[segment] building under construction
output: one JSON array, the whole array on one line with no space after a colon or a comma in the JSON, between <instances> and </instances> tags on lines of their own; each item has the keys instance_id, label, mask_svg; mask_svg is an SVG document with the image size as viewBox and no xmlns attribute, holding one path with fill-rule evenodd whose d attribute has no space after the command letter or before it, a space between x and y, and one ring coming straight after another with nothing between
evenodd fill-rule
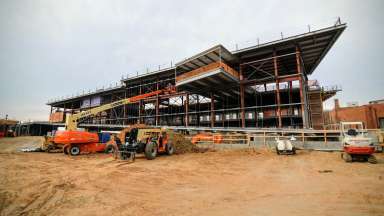
<instances>
[{"instance_id":1,"label":"building under construction","mask_svg":"<svg viewBox=\"0 0 384 216\"><path fill-rule=\"evenodd\" d=\"M175 86L177 91L173 94L161 95L141 100L135 103L115 108L83 120L80 125L85 127L111 128L138 123L159 126L202 127L221 127L260 128L264 127L287 128L310 128L321 129L324 124L322 103L341 89L336 87L328 88L321 87L316 81L308 80L308 76L314 73L317 67L345 29L346 25L339 22L330 27L270 42L232 51L227 50L224 46L218 45L179 62L166 69L161 69L132 77L122 78L121 85L48 102L51 109L50 122L64 122L67 113L76 113L118 100L164 88L170 85Z\"/></svg>"}]
</instances>

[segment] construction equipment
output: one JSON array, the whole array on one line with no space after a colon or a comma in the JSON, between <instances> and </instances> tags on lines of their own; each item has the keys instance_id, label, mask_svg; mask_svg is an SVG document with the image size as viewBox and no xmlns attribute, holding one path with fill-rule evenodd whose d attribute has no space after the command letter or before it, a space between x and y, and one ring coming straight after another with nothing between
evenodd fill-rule
<instances>
[{"instance_id":1,"label":"construction equipment","mask_svg":"<svg viewBox=\"0 0 384 216\"><path fill-rule=\"evenodd\" d=\"M104 152L106 147L106 143L110 140L110 133L94 133L83 131L58 131L55 135L55 140L59 143L64 144L63 149L64 154L69 154L73 156L79 155L81 153L89 153Z\"/></svg>"},{"instance_id":2,"label":"construction equipment","mask_svg":"<svg viewBox=\"0 0 384 216\"><path fill-rule=\"evenodd\" d=\"M130 159L134 162L136 153L144 153L145 157L149 160L155 159L158 153L165 153L169 155L173 154L175 149L171 138L170 137L170 131L165 129L157 128L151 128L144 125L136 125L124 129L116 136L107 143L106 151L112 151L116 160L118 158L124 160Z\"/></svg>"},{"instance_id":3,"label":"construction equipment","mask_svg":"<svg viewBox=\"0 0 384 216\"><path fill-rule=\"evenodd\" d=\"M277 143L276 146L276 153L279 155L291 155L296 154L296 149L294 145L293 146L292 141L294 141L297 139L292 136L291 135L290 139L280 139L280 137L276 137L275 139Z\"/></svg>"},{"instance_id":4,"label":"construction equipment","mask_svg":"<svg viewBox=\"0 0 384 216\"><path fill-rule=\"evenodd\" d=\"M351 162L359 160L367 161L371 163L377 163L377 158L373 155L375 148L373 144L372 139L367 136L367 132L364 128L362 122L340 122L340 130L342 141L343 151L341 157L347 162Z\"/></svg>"},{"instance_id":5,"label":"construction equipment","mask_svg":"<svg viewBox=\"0 0 384 216\"><path fill-rule=\"evenodd\" d=\"M98 134L84 131L78 131L77 128L78 124L82 119L116 107L122 106L128 104L132 104L144 99L162 94L169 94L175 92L175 89L172 85L162 90L159 90L147 93L124 99L120 100L107 104L75 114L66 116L65 131L57 131L50 136L45 136L45 141L42 145L42 150L48 152L53 151L57 149L64 150L64 153L69 153L72 155L77 155L83 152L96 152L105 150L105 145L101 143Z\"/></svg>"}]
</instances>

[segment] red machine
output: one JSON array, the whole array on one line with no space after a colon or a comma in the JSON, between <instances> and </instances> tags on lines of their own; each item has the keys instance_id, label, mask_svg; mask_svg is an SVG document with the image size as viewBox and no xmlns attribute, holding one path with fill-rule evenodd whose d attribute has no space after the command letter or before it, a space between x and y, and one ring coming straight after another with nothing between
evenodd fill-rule
<instances>
[{"instance_id":1,"label":"red machine","mask_svg":"<svg viewBox=\"0 0 384 216\"><path fill-rule=\"evenodd\" d=\"M83 131L56 131L53 137L46 138L46 143L42 146L45 146L45 151L50 152L56 149L62 149L65 154L75 155L79 155L81 153L87 153L104 152L106 147L106 142L109 141L110 134L106 133L94 133ZM108 137L107 139L104 137Z\"/></svg>"},{"instance_id":2,"label":"red machine","mask_svg":"<svg viewBox=\"0 0 384 216\"><path fill-rule=\"evenodd\" d=\"M88 153L103 152L105 149L106 144L99 141L99 134L82 131L57 131L54 137L53 142L56 143L61 143L63 146L63 150L65 154L77 155L81 153L80 152L84 153Z\"/></svg>"},{"instance_id":3,"label":"red machine","mask_svg":"<svg viewBox=\"0 0 384 216\"><path fill-rule=\"evenodd\" d=\"M361 122L341 122L340 125L341 137L342 135L343 151L344 151L340 156L347 162L351 162L359 160L367 161L371 163L377 163L377 159L373 154L375 151L375 146L374 146L371 138L367 137L367 132L365 131Z\"/></svg>"}]
</instances>

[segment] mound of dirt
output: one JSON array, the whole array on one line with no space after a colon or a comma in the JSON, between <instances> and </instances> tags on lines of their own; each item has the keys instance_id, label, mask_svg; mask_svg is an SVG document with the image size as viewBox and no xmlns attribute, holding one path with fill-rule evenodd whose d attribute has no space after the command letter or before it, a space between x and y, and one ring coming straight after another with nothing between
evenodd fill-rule
<instances>
[{"instance_id":1,"label":"mound of dirt","mask_svg":"<svg viewBox=\"0 0 384 216\"><path fill-rule=\"evenodd\" d=\"M41 146L44 141L44 138L39 136L35 136L31 137L27 136L24 136L20 137L11 137L1 138L1 141L0 152L12 153L21 151L23 149L35 149Z\"/></svg>"},{"instance_id":2,"label":"mound of dirt","mask_svg":"<svg viewBox=\"0 0 384 216\"><path fill-rule=\"evenodd\" d=\"M186 137L182 134L174 132L170 132L170 137L173 142L173 144L175 148L175 152L176 154L193 153L203 153L209 150L208 148L201 148L197 146L194 144L192 144L190 140L185 138Z\"/></svg>"}]
</instances>

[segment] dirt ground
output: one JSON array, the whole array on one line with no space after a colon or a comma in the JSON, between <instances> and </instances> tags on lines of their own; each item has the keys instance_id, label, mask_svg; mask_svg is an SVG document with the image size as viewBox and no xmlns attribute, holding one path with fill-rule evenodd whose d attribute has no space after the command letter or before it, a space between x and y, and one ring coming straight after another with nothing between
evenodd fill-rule
<instances>
[{"instance_id":1,"label":"dirt ground","mask_svg":"<svg viewBox=\"0 0 384 216\"><path fill-rule=\"evenodd\" d=\"M7 215L349 215L384 215L384 154L377 154L379 164L358 163L346 163L341 160L340 153L301 151L295 156L279 156L269 152L237 151L224 151L165 156L161 156L151 161L139 156L135 163L119 162L104 154L86 155L72 157L57 153L29 153L17 152L20 148L28 146L38 146L43 139L40 137L0 138L0 215ZM328 169L332 172L320 172Z\"/></svg>"}]
</instances>

